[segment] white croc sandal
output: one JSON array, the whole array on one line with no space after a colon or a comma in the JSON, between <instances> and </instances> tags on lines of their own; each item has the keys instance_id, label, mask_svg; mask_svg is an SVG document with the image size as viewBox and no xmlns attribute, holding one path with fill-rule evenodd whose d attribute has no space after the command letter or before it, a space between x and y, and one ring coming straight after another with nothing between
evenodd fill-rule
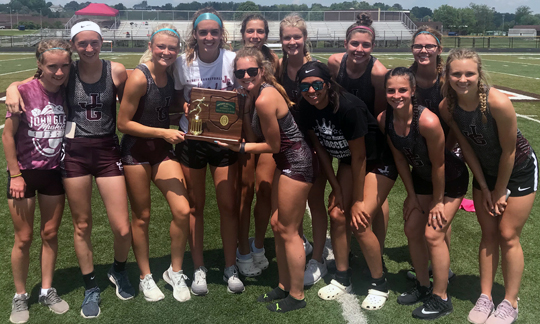
<instances>
[{"instance_id":1,"label":"white croc sandal","mask_svg":"<svg viewBox=\"0 0 540 324\"><path fill-rule=\"evenodd\" d=\"M318 295L321 299L326 300L333 300L344 294L347 294L352 292L352 284L348 286L341 285L340 283L333 279L332 279L329 285L326 286L322 288L318 291Z\"/></svg>"},{"instance_id":2,"label":"white croc sandal","mask_svg":"<svg viewBox=\"0 0 540 324\"><path fill-rule=\"evenodd\" d=\"M364 309L369 310L378 310L382 308L388 298L389 294L388 292L382 292L374 289L370 289L369 288L367 297L363 300L361 307Z\"/></svg>"}]
</instances>

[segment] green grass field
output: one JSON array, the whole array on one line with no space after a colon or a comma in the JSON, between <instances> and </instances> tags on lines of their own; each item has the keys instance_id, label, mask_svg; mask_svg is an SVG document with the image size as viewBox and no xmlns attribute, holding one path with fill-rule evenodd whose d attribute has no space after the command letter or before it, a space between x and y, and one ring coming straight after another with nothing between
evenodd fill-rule
<instances>
[{"instance_id":1,"label":"green grass field","mask_svg":"<svg viewBox=\"0 0 540 324\"><path fill-rule=\"evenodd\" d=\"M308 305L305 309L288 314L273 314L255 300L258 295L274 287L278 283L272 231L268 229L265 244L268 258L272 258L269 268L260 277L245 279L246 291L240 295L228 294L222 276L224 262L219 231L219 218L211 179L207 179L207 201L205 213L205 256L210 294L205 297L193 296L189 302L179 303L173 299L171 290L160 277L170 263L168 230L171 217L166 202L157 190L152 191L152 222L150 228L150 242L151 266L158 285L166 295L165 300L155 303L148 303L140 295L129 301L119 301L105 277L113 257L111 233L99 194L94 189L93 204L94 223L93 238L95 267L102 293L102 315L94 322L105 323L132 322L149 323L192 322L203 323L222 323L232 321L242 323L344 323L343 310L338 301L324 302L317 295L317 290L326 284L322 281L306 291ZM84 290L72 242L72 228L69 210L67 206L59 235L60 245L54 284L60 294L70 305L70 311L63 315L55 315L37 303L40 285L39 256L39 229L37 220L27 290L31 293L30 323L81 323L79 312ZM436 323L465 323L468 311L472 308L480 292L477 257L480 238L480 230L475 214L459 211L454 220L451 253L451 267L458 276L449 287L449 294L453 297L454 312ZM396 297L410 287L405 275L410 260L401 212L405 192L399 179L389 197L391 214L384 257L389 270L388 277L391 294L383 310L374 312L362 312L370 323L419 323L410 316L414 306L397 305ZM537 200L522 233L522 244L525 256L525 270L522 283L519 323L539 323L540 306L534 302L538 296L538 283L540 279L540 237L535 229L540 226L540 203ZM507 54L503 55L482 55L486 69L490 72L492 83L540 95L540 55ZM13 228L5 200L0 200L0 237L4 238L0 251L0 274L4 279L0 284L0 322L8 321L14 289L10 265L10 253L13 242ZM35 68L35 58L31 53L18 54L0 54L0 89L5 89L12 81L24 79L32 75ZM354 291L360 302L365 298L369 282L362 274L365 264L357 243L353 241L353 252L356 256L352 262ZM537 122L518 117L518 125L533 147L540 149L540 131ZM412 55L405 54L375 54L386 67L409 66L412 62ZM123 63L127 68L136 67L140 54L111 53L101 57ZM514 102L516 112L539 121L538 113L539 103ZM500 302L504 296L503 278L499 270L493 292L495 303ZM138 269L132 252L129 257L128 270L132 284L137 287ZM192 278L193 268L190 252L186 252L184 268L188 276ZM304 227L307 238L311 238L310 220L306 213ZM330 54L315 53L315 57L325 63ZM6 177L0 177L0 188L6 188ZM0 114L5 115L5 105L0 104ZM0 167L5 169L5 160L1 158Z\"/></svg>"}]
</instances>

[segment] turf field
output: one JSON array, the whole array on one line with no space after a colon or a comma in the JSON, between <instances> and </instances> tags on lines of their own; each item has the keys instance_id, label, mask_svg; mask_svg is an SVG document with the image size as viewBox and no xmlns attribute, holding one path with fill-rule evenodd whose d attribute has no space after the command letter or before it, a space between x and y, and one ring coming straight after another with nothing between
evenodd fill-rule
<instances>
[{"instance_id":1,"label":"turf field","mask_svg":"<svg viewBox=\"0 0 540 324\"><path fill-rule=\"evenodd\" d=\"M193 296L189 302L179 303L173 299L171 289L160 277L169 265L169 233L170 212L161 194L155 189L152 194L153 209L150 236L151 267L158 285L165 293L166 299L157 303L148 303L140 295L129 301L120 301L107 283L106 274L113 257L111 233L99 194L95 190L93 202L94 219L93 238L95 267L102 293L102 315L95 321L102 323L134 322L147 323L193 322L200 323L221 323L231 321L242 323L369 323L418 323L410 316L414 306L397 305L396 298L410 286L404 274L410 266L408 251L401 212L405 192L399 179L389 197L391 214L384 258L389 269L388 278L391 294L383 310L375 312L361 311L359 306L367 291L368 279L361 274L366 266L357 243L353 241L354 260L351 265L353 269L354 296L338 301L325 302L317 297L317 290L326 284L322 281L305 291L308 305L305 309L288 314L273 314L255 300L258 295L274 287L277 282L277 266L275 260L273 236L269 228L265 245L268 257L272 259L269 268L259 277L245 280L246 290L241 296L228 294L222 276L224 263L219 232L219 220L212 182L208 180L205 231L205 256L210 294L205 297ZM54 285L60 294L72 307L65 315L55 315L37 303L40 285L39 256L39 226L36 220L35 243L31 250L32 258L27 288L30 293L30 323L78 323L82 321L79 312L84 290L72 242L72 228L69 210L66 206L65 217L59 233L60 246ZM480 294L477 258L480 230L474 213L459 211L454 220L451 253L451 266L457 277L448 288L453 300L455 312L437 321L441 323L465 323L467 314ZM537 200L522 234L522 244L525 256L525 269L520 295L520 314L518 323L537 323L540 316L540 307L536 302L539 296L537 283L540 279L540 237L535 229L540 227L540 200ZM492 84L540 95L540 55L510 54L482 54L485 68L490 72ZM13 242L13 228L5 202L0 198L0 235L3 239L0 249L0 273L3 279L0 283L0 322L7 322L14 290L10 265L10 253ZM1 92L13 81L30 77L35 70L35 57L29 53L19 54L0 54L0 86ZM535 149L540 152L539 102L514 102L518 117L518 126ZM382 54L375 54L386 67L408 66L413 62L410 53L396 54ZM136 67L140 54L111 53L101 57L123 63L127 68ZM499 270L493 292L495 303L500 302L504 296L503 279ZM137 287L138 271L134 256L130 254L128 268L131 281ZM192 277L193 269L191 257L187 251L184 266L187 276ZM309 213L306 213L304 225L306 235L311 238ZM325 63L330 54L315 53L315 57ZM6 188L6 176L0 178L0 188ZM0 103L0 114L5 115L5 106ZM0 157L0 168L5 168L5 161Z\"/></svg>"}]
</instances>

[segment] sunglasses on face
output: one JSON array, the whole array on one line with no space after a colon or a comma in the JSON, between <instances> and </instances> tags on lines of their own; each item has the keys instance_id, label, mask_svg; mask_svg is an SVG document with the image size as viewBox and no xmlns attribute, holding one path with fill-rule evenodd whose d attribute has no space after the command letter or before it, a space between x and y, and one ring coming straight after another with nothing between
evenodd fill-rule
<instances>
[{"instance_id":1,"label":"sunglasses on face","mask_svg":"<svg viewBox=\"0 0 540 324\"><path fill-rule=\"evenodd\" d=\"M252 68L235 70L234 73L234 74L237 79L241 79L245 78L245 72L246 74L246 71L249 76L250 77L254 77L258 75L259 69L258 67L254 67Z\"/></svg>"},{"instance_id":2,"label":"sunglasses on face","mask_svg":"<svg viewBox=\"0 0 540 324\"><path fill-rule=\"evenodd\" d=\"M308 92L310 88L312 88L316 91L318 91L322 90L324 86L324 82L320 81L315 81L311 83L300 83L299 87L301 92Z\"/></svg>"},{"instance_id":3,"label":"sunglasses on face","mask_svg":"<svg viewBox=\"0 0 540 324\"><path fill-rule=\"evenodd\" d=\"M421 51L424 47L426 50L427 51L434 51L437 47L438 49L438 45L434 44L428 44L424 45L418 44L414 44L410 47L415 51Z\"/></svg>"}]
</instances>

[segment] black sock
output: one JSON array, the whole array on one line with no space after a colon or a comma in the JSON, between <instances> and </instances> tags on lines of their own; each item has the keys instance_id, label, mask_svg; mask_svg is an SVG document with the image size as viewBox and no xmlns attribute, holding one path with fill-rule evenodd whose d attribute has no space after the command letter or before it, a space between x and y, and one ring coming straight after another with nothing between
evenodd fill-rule
<instances>
[{"instance_id":1,"label":"black sock","mask_svg":"<svg viewBox=\"0 0 540 324\"><path fill-rule=\"evenodd\" d=\"M115 259L114 258L113 268L115 272L120 272L125 270L125 265L126 267L127 260L123 262L120 262Z\"/></svg>"},{"instance_id":2,"label":"black sock","mask_svg":"<svg viewBox=\"0 0 540 324\"><path fill-rule=\"evenodd\" d=\"M383 292L388 292L388 290L386 278L384 274L383 275L381 278L375 279L372 278L371 283L371 289L374 289Z\"/></svg>"},{"instance_id":3,"label":"black sock","mask_svg":"<svg viewBox=\"0 0 540 324\"><path fill-rule=\"evenodd\" d=\"M285 291L278 286L271 291L267 293L260 295L257 299L258 302L269 302L280 299L283 299L290 295L289 294L289 293Z\"/></svg>"},{"instance_id":4,"label":"black sock","mask_svg":"<svg viewBox=\"0 0 540 324\"><path fill-rule=\"evenodd\" d=\"M267 307L270 311L283 313L295 310L306 307L306 303L305 298L301 300L299 300L289 295L284 299L276 303L267 305Z\"/></svg>"},{"instance_id":5,"label":"black sock","mask_svg":"<svg viewBox=\"0 0 540 324\"><path fill-rule=\"evenodd\" d=\"M85 286L85 290L88 290L93 288L98 287L97 283L95 279L95 274L93 270L91 273L84 275L83 274L83 278Z\"/></svg>"},{"instance_id":6,"label":"black sock","mask_svg":"<svg viewBox=\"0 0 540 324\"><path fill-rule=\"evenodd\" d=\"M335 280L344 286L348 286L352 283L350 283L350 279L349 270L345 271L336 271L335 276Z\"/></svg>"}]
</instances>

